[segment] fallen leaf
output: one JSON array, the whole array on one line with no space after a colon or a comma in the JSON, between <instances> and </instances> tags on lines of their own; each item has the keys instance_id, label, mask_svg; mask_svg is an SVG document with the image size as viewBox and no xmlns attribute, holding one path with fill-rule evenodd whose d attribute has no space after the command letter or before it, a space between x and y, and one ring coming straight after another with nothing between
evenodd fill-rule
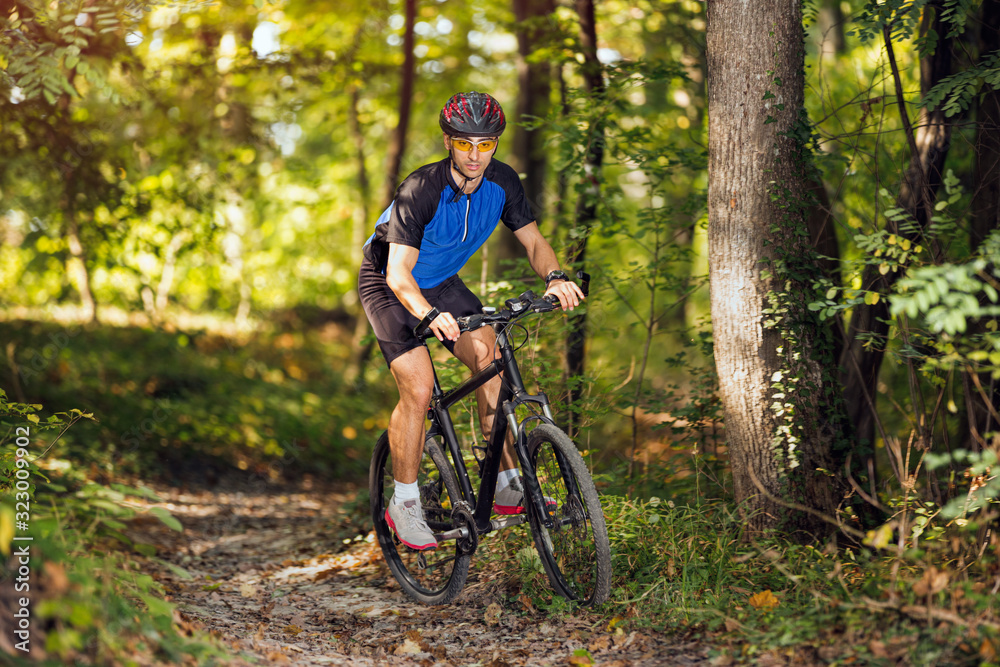
<instances>
[{"instance_id":1,"label":"fallen leaf","mask_svg":"<svg viewBox=\"0 0 1000 667\"><path fill-rule=\"evenodd\" d=\"M592 659L587 650L583 649L577 649L572 656L568 659L568 663L572 665L577 665L586 666L594 664Z\"/></svg>"},{"instance_id":2,"label":"fallen leaf","mask_svg":"<svg viewBox=\"0 0 1000 667\"><path fill-rule=\"evenodd\" d=\"M418 645L423 652L431 652L431 647L422 636L420 630L416 629L411 629L406 634L407 638Z\"/></svg>"},{"instance_id":3,"label":"fallen leaf","mask_svg":"<svg viewBox=\"0 0 1000 667\"><path fill-rule=\"evenodd\" d=\"M535 613L535 608L529 596L525 594L521 594L518 599L526 611L530 613Z\"/></svg>"},{"instance_id":4,"label":"fallen leaf","mask_svg":"<svg viewBox=\"0 0 1000 667\"><path fill-rule=\"evenodd\" d=\"M983 639L983 641L979 649L979 654L986 662L995 662L998 656L997 646L989 638Z\"/></svg>"},{"instance_id":5,"label":"fallen leaf","mask_svg":"<svg viewBox=\"0 0 1000 667\"><path fill-rule=\"evenodd\" d=\"M740 624L735 620L730 618L725 618L725 627L727 632L736 632L740 628Z\"/></svg>"},{"instance_id":6,"label":"fallen leaf","mask_svg":"<svg viewBox=\"0 0 1000 667\"><path fill-rule=\"evenodd\" d=\"M418 654L423 652L421 646L408 637L392 652L396 655Z\"/></svg>"},{"instance_id":7,"label":"fallen leaf","mask_svg":"<svg viewBox=\"0 0 1000 667\"><path fill-rule=\"evenodd\" d=\"M267 658L269 662L276 663L284 663L289 662L288 656L282 653L275 651L267 653Z\"/></svg>"},{"instance_id":8,"label":"fallen leaf","mask_svg":"<svg viewBox=\"0 0 1000 667\"><path fill-rule=\"evenodd\" d=\"M254 584L250 583L242 583L239 588L240 595L245 598L251 598L256 596L258 592L257 588Z\"/></svg>"},{"instance_id":9,"label":"fallen leaf","mask_svg":"<svg viewBox=\"0 0 1000 667\"><path fill-rule=\"evenodd\" d=\"M502 613L502 609L500 605L494 602L487 607L484 614L484 620L489 625L498 625L500 617Z\"/></svg>"},{"instance_id":10,"label":"fallen leaf","mask_svg":"<svg viewBox=\"0 0 1000 667\"><path fill-rule=\"evenodd\" d=\"M769 589L752 595L748 602L752 606L763 611L770 611L777 607L779 603L778 599L774 595Z\"/></svg>"},{"instance_id":11,"label":"fallen leaf","mask_svg":"<svg viewBox=\"0 0 1000 667\"><path fill-rule=\"evenodd\" d=\"M52 596L59 596L69 588L69 581L62 565L51 561L45 561L43 565L44 580L45 580L47 592L50 592Z\"/></svg>"},{"instance_id":12,"label":"fallen leaf","mask_svg":"<svg viewBox=\"0 0 1000 667\"><path fill-rule=\"evenodd\" d=\"M924 572L923 577L913 585L912 589L914 593L920 596L937 593L945 589L949 580L949 574L945 571L940 571L933 566Z\"/></svg>"},{"instance_id":13,"label":"fallen leaf","mask_svg":"<svg viewBox=\"0 0 1000 667\"><path fill-rule=\"evenodd\" d=\"M297 625L292 624L284 627L283 629L283 633L295 636L303 632L303 629Z\"/></svg>"},{"instance_id":14,"label":"fallen leaf","mask_svg":"<svg viewBox=\"0 0 1000 667\"><path fill-rule=\"evenodd\" d=\"M610 637L606 635L601 635L592 641L589 646L589 651L594 652L608 650L613 642Z\"/></svg>"}]
</instances>

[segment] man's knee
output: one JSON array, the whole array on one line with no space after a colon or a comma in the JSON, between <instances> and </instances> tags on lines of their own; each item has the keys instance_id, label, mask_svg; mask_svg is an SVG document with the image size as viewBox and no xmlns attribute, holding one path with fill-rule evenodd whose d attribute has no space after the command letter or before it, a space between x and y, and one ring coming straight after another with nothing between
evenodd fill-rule
<instances>
[{"instance_id":1,"label":"man's knee","mask_svg":"<svg viewBox=\"0 0 1000 667\"><path fill-rule=\"evenodd\" d=\"M462 342L463 361L469 365L470 361L477 370L489 365L494 359L500 358L500 354L493 331L486 326L475 331L464 334L466 340ZM456 346L457 353L460 346Z\"/></svg>"},{"instance_id":2,"label":"man's knee","mask_svg":"<svg viewBox=\"0 0 1000 667\"><path fill-rule=\"evenodd\" d=\"M409 351L392 362L390 369L396 381L400 396L401 403L408 405L419 405L422 410L430 403L433 386L433 372L430 360L425 347Z\"/></svg>"}]
</instances>

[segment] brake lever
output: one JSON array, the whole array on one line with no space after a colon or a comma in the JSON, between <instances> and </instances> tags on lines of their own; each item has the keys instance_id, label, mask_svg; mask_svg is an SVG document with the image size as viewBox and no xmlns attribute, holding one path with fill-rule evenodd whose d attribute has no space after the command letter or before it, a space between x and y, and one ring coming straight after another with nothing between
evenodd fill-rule
<instances>
[{"instance_id":1,"label":"brake lever","mask_svg":"<svg viewBox=\"0 0 1000 667\"><path fill-rule=\"evenodd\" d=\"M584 272L582 269L576 272L576 276L580 282L580 288L582 292L585 297L589 296L589 289L590 281L591 277L589 273Z\"/></svg>"}]
</instances>

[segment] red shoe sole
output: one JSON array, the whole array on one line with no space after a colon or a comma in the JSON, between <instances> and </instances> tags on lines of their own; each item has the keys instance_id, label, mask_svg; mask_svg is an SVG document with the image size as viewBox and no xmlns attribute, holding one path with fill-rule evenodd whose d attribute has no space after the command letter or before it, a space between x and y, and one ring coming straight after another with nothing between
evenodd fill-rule
<instances>
[{"instance_id":1,"label":"red shoe sole","mask_svg":"<svg viewBox=\"0 0 1000 667\"><path fill-rule=\"evenodd\" d=\"M524 513L527 510L522 506L501 506L494 504L493 510L495 514L502 515L516 515ZM547 508L551 511L557 507L557 503L548 503Z\"/></svg>"},{"instance_id":2,"label":"red shoe sole","mask_svg":"<svg viewBox=\"0 0 1000 667\"><path fill-rule=\"evenodd\" d=\"M418 545L412 544L402 539L399 535L388 511L386 508L385 513L385 519L390 527L402 543L414 549L421 550L431 550L436 548L437 544L436 542L423 545Z\"/></svg>"},{"instance_id":3,"label":"red shoe sole","mask_svg":"<svg viewBox=\"0 0 1000 667\"><path fill-rule=\"evenodd\" d=\"M517 515L525 512L525 508L521 506L501 506L494 504L493 510L495 514L502 515Z\"/></svg>"}]
</instances>

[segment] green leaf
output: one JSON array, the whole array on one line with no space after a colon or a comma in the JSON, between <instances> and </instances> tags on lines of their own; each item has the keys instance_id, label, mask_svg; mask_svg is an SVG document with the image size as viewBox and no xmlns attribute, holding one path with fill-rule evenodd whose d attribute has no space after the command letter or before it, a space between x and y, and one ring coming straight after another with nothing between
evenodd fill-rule
<instances>
[{"instance_id":1,"label":"green leaf","mask_svg":"<svg viewBox=\"0 0 1000 667\"><path fill-rule=\"evenodd\" d=\"M157 558L152 558L153 561L165 567L182 579L189 580L194 578L192 574L187 570L179 566L164 560Z\"/></svg>"},{"instance_id":2,"label":"green leaf","mask_svg":"<svg viewBox=\"0 0 1000 667\"><path fill-rule=\"evenodd\" d=\"M176 518L171 515L169 511L161 507L154 507L149 510L149 512L158 518L168 527L179 532L183 532L183 526Z\"/></svg>"}]
</instances>

